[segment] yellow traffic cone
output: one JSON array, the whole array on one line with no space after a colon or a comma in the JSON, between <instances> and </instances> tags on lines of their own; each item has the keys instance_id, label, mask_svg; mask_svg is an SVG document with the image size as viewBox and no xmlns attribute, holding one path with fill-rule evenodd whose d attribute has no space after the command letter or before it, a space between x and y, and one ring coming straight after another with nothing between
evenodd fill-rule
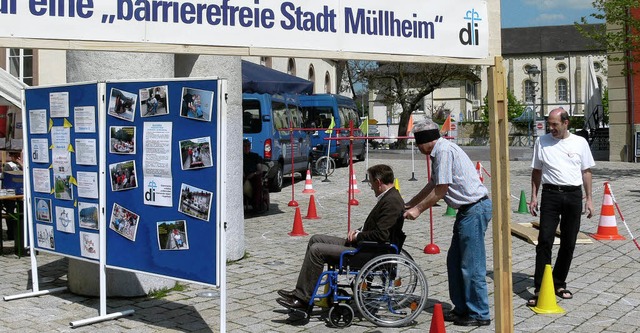
<instances>
[{"instance_id":1,"label":"yellow traffic cone","mask_svg":"<svg viewBox=\"0 0 640 333\"><path fill-rule=\"evenodd\" d=\"M563 313L566 311L557 305L552 273L551 264L546 264L544 272L542 282L536 306L531 309L538 314L558 314Z\"/></svg>"}]
</instances>

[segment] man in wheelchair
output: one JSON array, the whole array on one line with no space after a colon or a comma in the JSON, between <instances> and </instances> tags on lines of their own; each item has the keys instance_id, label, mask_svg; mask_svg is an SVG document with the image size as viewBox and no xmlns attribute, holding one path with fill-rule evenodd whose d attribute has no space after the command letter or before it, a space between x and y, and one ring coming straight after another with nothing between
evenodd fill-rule
<instances>
[{"instance_id":1,"label":"man in wheelchair","mask_svg":"<svg viewBox=\"0 0 640 333\"><path fill-rule=\"evenodd\" d=\"M374 165L367 170L370 187L374 192L378 201L368 216L362 228L350 231L346 238L320 234L314 235L310 238L295 289L291 290L278 290L278 303L283 306L292 310L307 311L311 306L316 284L322 273L325 263L339 262L341 254L347 250L354 250L359 242L365 241L399 243L404 242L403 223L404 201L394 186L394 176L393 171L388 165Z\"/></svg>"}]
</instances>

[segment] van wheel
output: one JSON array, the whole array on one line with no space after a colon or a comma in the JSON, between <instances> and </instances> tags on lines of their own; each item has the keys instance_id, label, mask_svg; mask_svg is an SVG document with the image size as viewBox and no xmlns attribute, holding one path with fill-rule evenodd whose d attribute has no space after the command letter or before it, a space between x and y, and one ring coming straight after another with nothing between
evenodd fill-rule
<instances>
[{"instance_id":1,"label":"van wheel","mask_svg":"<svg viewBox=\"0 0 640 333\"><path fill-rule=\"evenodd\" d=\"M269 181L269 187L271 192L279 192L282 190L283 184L283 165L280 163L278 163L276 173L274 177Z\"/></svg>"}]
</instances>

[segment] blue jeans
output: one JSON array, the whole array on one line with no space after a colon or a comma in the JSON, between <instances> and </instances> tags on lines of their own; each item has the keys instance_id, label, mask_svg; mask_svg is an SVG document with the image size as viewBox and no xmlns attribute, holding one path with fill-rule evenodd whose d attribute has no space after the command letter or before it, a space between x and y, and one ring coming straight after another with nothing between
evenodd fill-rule
<instances>
[{"instance_id":1,"label":"blue jeans","mask_svg":"<svg viewBox=\"0 0 640 333\"><path fill-rule=\"evenodd\" d=\"M461 207L458 211L453 229L453 235L447 258L447 263L450 297L454 307L454 312L459 315L467 315L473 319L484 320L490 320L490 315L486 277L486 254L484 237L489 222L492 216L492 203L490 199L485 199L471 206Z\"/></svg>"}]
</instances>

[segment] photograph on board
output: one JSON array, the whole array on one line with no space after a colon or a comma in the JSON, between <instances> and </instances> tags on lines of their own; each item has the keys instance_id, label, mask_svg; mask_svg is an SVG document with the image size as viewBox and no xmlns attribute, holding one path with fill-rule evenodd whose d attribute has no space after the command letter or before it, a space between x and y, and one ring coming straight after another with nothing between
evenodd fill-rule
<instances>
[{"instance_id":1,"label":"photograph on board","mask_svg":"<svg viewBox=\"0 0 640 333\"><path fill-rule=\"evenodd\" d=\"M54 231L52 225L36 224L36 233L37 243L38 247L48 249L55 250Z\"/></svg>"},{"instance_id":2,"label":"photograph on board","mask_svg":"<svg viewBox=\"0 0 640 333\"><path fill-rule=\"evenodd\" d=\"M185 184L181 184L180 201L178 211L198 219L209 221L212 198L212 192L211 192Z\"/></svg>"},{"instance_id":3,"label":"photograph on board","mask_svg":"<svg viewBox=\"0 0 640 333\"><path fill-rule=\"evenodd\" d=\"M186 220L175 220L173 221L165 221L157 222L157 231L159 250L185 250L189 249L187 235Z\"/></svg>"},{"instance_id":4,"label":"photograph on board","mask_svg":"<svg viewBox=\"0 0 640 333\"><path fill-rule=\"evenodd\" d=\"M109 132L109 141L110 153L117 154L136 154L136 148L135 144L136 140L136 126L111 126Z\"/></svg>"},{"instance_id":5,"label":"photograph on board","mask_svg":"<svg viewBox=\"0 0 640 333\"><path fill-rule=\"evenodd\" d=\"M158 116L169 114L168 103L167 94L168 96L168 87L169 86L165 85L147 88L139 89L140 111L141 117L145 117Z\"/></svg>"},{"instance_id":6,"label":"photograph on board","mask_svg":"<svg viewBox=\"0 0 640 333\"><path fill-rule=\"evenodd\" d=\"M182 165L182 170L196 169L208 167L212 166L211 146L210 137L203 137L197 138L179 141Z\"/></svg>"},{"instance_id":7,"label":"photograph on board","mask_svg":"<svg viewBox=\"0 0 640 333\"><path fill-rule=\"evenodd\" d=\"M35 197L36 216L35 217L36 221L43 222L52 223L51 215L52 217L51 211L51 200L42 198Z\"/></svg>"},{"instance_id":8,"label":"photograph on board","mask_svg":"<svg viewBox=\"0 0 640 333\"><path fill-rule=\"evenodd\" d=\"M135 241L139 219L139 215L138 215L114 202L109 225L109 228L129 240Z\"/></svg>"},{"instance_id":9,"label":"photograph on board","mask_svg":"<svg viewBox=\"0 0 640 333\"><path fill-rule=\"evenodd\" d=\"M121 119L132 122L134 121L135 112L136 108L137 94L130 92L124 91L116 88L112 88L109 97L108 111L108 115Z\"/></svg>"},{"instance_id":10,"label":"photograph on board","mask_svg":"<svg viewBox=\"0 0 640 333\"><path fill-rule=\"evenodd\" d=\"M79 226L82 228L97 230L99 229L98 204L96 203L82 202L78 202L78 214Z\"/></svg>"},{"instance_id":11,"label":"photograph on board","mask_svg":"<svg viewBox=\"0 0 640 333\"><path fill-rule=\"evenodd\" d=\"M211 121L211 116L214 98L214 92L205 90L184 87L182 91L181 116L191 119L205 121Z\"/></svg>"},{"instance_id":12,"label":"photograph on board","mask_svg":"<svg viewBox=\"0 0 640 333\"><path fill-rule=\"evenodd\" d=\"M124 162L114 163L109 165L109 170L111 178L111 183L112 191L118 191L132 189L137 187L137 178L135 164L135 160L129 160Z\"/></svg>"},{"instance_id":13,"label":"photograph on board","mask_svg":"<svg viewBox=\"0 0 640 333\"><path fill-rule=\"evenodd\" d=\"M99 259L99 233L94 233L79 231L80 237L81 256L93 259Z\"/></svg>"},{"instance_id":14,"label":"photograph on board","mask_svg":"<svg viewBox=\"0 0 640 333\"><path fill-rule=\"evenodd\" d=\"M67 233L75 233L75 218L73 208L58 206L55 207L56 230Z\"/></svg>"},{"instance_id":15,"label":"photograph on board","mask_svg":"<svg viewBox=\"0 0 640 333\"><path fill-rule=\"evenodd\" d=\"M73 200L73 195L72 186L70 182L71 178L71 174L61 173L55 173L54 169L54 198L62 200Z\"/></svg>"}]
</instances>

